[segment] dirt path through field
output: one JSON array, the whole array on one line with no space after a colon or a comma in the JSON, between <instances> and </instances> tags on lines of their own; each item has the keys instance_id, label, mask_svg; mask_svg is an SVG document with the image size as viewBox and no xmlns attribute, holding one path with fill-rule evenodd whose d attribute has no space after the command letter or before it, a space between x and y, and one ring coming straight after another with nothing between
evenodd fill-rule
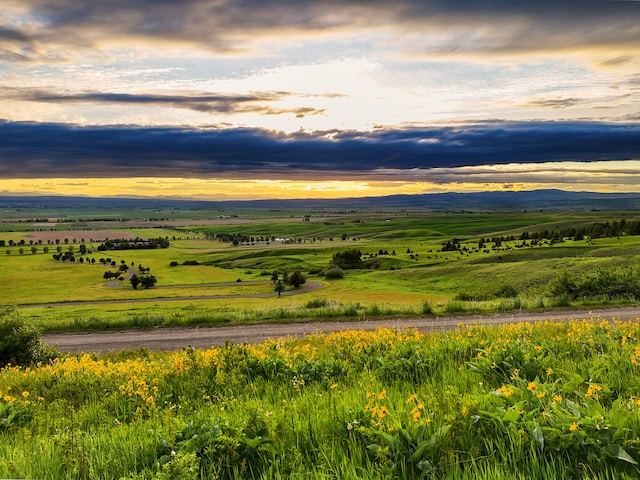
<instances>
[{"instance_id":1,"label":"dirt path through field","mask_svg":"<svg viewBox=\"0 0 640 480\"><path fill-rule=\"evenodd\" d=\"M383 327L402 329L415 328L424 332L434 332L454 329L461 323L469 324L473 323L490 325L517 322L534 322L548 320L565 321L569 319L598 318L624 320L640 320L640 307L596 309L592 312L584 310L560 311L533 313L527 312L486 316L469 315L460 317L383 320L360 320L356 321L273 324L263 324L236 326L180 328L168 327L151 330L133 330L116 332L49 334L43 336L44 342L58 347L61 351L73 353L80 352L94 352L98 353L139 348L147 348L151 350L178 350L191 346L195 348L206 348L226 343L257 343L270 339L290 336L300 337L319 332L333 332L351 329L364 330L373 330Z\"/></svg>"}]
</instances>

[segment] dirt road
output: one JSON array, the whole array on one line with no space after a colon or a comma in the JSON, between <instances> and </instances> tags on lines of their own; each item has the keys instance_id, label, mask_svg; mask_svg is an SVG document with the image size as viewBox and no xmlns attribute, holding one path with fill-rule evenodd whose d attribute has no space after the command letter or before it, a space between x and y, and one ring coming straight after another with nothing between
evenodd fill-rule
<instances>
[{"instance_id":1,"label":"dirt road","mask_svg":"<svg viewBox=\"0 0 640 480\"><path fill-rule=\"evenodd\" d=\"M332 332L350 329L369 330L385 327L401 329L414 328L424 332L431 332L449 330L457 327L460 323L497 324L516 322L533 322L547 320L560 320L592 318L627 320L640 320L640 307L598 309L591 312L584 310L558 311L535 313L527 312L486 316L469 316L438 318L424 318L389 320L360 320L356 321L245 325L241 326L206 327L181 328L177 327L167 327L150 330L128 330L115 332L46 334L42 339L48 344L57 346L62 352L94 352L98 353L139 348L147 348L151 350L178 350L191 346L195 348L205 348L226 343L258 343L269 339L289 336L300 337L319 332Z\"/></svg>"}]
</instances>

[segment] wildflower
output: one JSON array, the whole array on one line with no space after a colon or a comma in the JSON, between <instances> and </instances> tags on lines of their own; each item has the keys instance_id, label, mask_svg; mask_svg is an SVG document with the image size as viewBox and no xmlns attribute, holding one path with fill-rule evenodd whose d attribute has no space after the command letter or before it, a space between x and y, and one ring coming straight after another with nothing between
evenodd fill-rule
<instances>
[{"instance_id":1,"label":"wildflower","mask_svg":"<svg viewBox=\"0 0 640 480\"><path fill-rule=\"evenodd\" d=\"M22 393L22 397L26 399L30 395L28 391L23 391Z\"/></svg>"},{"instance_id":2,"label":"wildflower","mask_svg":"<svg viewBox=\"0 0 640 480\"><path fill-rule=\"evenodd\" d=\"M528 385L527 390L532 391L536 390L537 388L536 382L534 381L530 381Z\"/></svg>"},{"instance_id":3,"label":"wildflower","mask_svg":"<svg viewBox=\"0 0 640 480\"><path fill-rule=\"evenodd\" d=\"M384 406L383 406L379 408L378 413L378 417L380 418L384 418L388 413L388 409Z\"/></svg>"},{"instance_id":4,"label":"wildflower","mask_svg":"<svg viewBox=\"0 0 640 480\"><path fill-rule=\"evenodd\" d=\"M597 392L602 390L601 386L597 384L590 384L588 388L587 393L584 395L588 398L592 398Z\"/></svg>"},{"instance_id":5,"label":"wildflower","mask_svg":"<svg viewBox=\"0 0 640 480\"><path fill-rule=\"evenodd\" d=\"M544 398L546 394L544 393L546 392L540 392L537 394L537 398L541 398L540 399Z\"/></svg>"},{"instance_id":6,"label":"wildflower","mask_svg":"<svg viewBox=\"0 0 640 480\"><path fill-rule=\"evenodd\" d=\"M154 398L153 396L149 396L148 398L147 396L146 403L150 404L153 404L154 402Z\"/></svg>"},{"instance_id":7,"label":"wildflower","mask_svg":"<svg viewBox=\"0 0 640 480\"><path fill-rule=\"evenodd\" d=\"M413 415L413 421L416 422L420 419L421 415L421 412L418 410L414 408L412 411Z\"/></svg>"},{"instance_id":8,"label":"wildflower","mask_svg":"<svg viewBox=\"0 0 640 480\"><path fill-rule=\"evenodd\" d=\"M332 390L337 388L338 386L338 384L337 383L333 383L330 387Z\"/></svg>"},{"instance_id":9,"label":"wildflower","mask_svg":"<svg viewBox=\"0 0 640 480\"><path fill-rule=\"evenodd\" d=\"M546 372L547 376L549 376L553 374L554 372L552 368L547 368Z\"/></svg>"},{"instance_id":10,"label":"wildflower","mask_svg":"<svg viewBox=\"0 0 640 480\"><path fill-rule=\"evenodd\" d=\"M569 430L572 432L576 431L578 428L578 426L576 422L573 422L570 427Z\"/></svg>"},{"instance_id":11,"label":"wildflower","mask_svg":"<svg viewBox=\"0 0 640 480\"><path fill-rule=\"evenodd\" d=\"M380 400L384 400L385 399L387 394L386 389L383 389L378 396L379 401Z\"/></svg>"},{"instance_id":12,"label":"wildflower","mask_svg":"<svg viewBox=\"0 0 640 480\"><path fill-rule=\"evenodd\" d=\"M514 392L514 387L510 386L506 386L504 385L502 386L496 390L496 393L500 394L506 397L507 397L511 396Z\"/></svg>"},{"instance_id":13,"label":"wildflower","mask_svg":"<svg viewBox=\"0 0 640 480\"><path fill-rule=\"evenodd\" d=\"M538 345L537 345L535 346L534 347L535 351L538 352L542 351L542 347Z\"/></svg>"},{"instance_id":14,"label":"wildflower","mask_svg":"<svg viewBox=\"0 0 640 480\"><path fill-rule=\"evenodd\" d=\"M417 400L418 396L416 393L411 394L413 395L408 396L410 397L406 400L407 405L409 403L415 402L413 401Z\"/></svg>"},{"instance_id":15,"label":"wildflower","mask_svg":"<svg viewBox=\"0 0 640 480\"><path fill-rule=\"evenodd\" d=\"M491 366L492 369L496 369L497 367L497 366L496 362L493 362Z\"/></svg>"}]
</instances>

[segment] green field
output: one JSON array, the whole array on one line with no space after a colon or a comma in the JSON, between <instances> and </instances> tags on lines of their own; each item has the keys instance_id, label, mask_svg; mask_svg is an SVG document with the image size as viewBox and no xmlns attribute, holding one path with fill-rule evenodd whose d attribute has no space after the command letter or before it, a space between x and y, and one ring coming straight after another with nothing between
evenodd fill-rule
<instances>
[{"instance_id":1,"label":"green field","mask_svg":"<svg viewBox=\"0 0 640 480\"><path fill-rule=\"evenodd\" d=\"M17 319L25 335L33 325L46 331L146 328L168 325L211 325L453 315L564 308L592 310L594 317L565 323L516 324L488 329L472 324L444 334L428 335L412 331L354 331L216 348L162 353L146 351L67 355L45 348L30 348L7 333L0 336L0 354L23 351L34 363L0 369L0 478L83 479L391 479L629 479L638 477L640 456L640 331L637 323L597 318L598 306L636 304L640 298L640 241L634 212L521 212L513 213L353 212L309 212L241 212L219 216L217 212L146 212L167 219L160 222L147 217L110 221L104 212L69 212L64 222L46 229L25 217L16 223L15 211L0 217L0 288L4 303L19 307L0 309L0 328ZM169 248L98 251L97 235L113 238L167 238ZM282 297L275 293L271 275L300 270L313 289L287 287ZM128 269L143 266L158 279L154 288L132 288ZM344 278L329 278L327 271L357 249L359 262L344 266ZM121 269L124 280L105 281L104 272ZM52 256L73 251L74 261L58 261ZM88 213L106 217L87 221ZM629 231L620 230L624 218Z\"/></svg>"},{"instance_id":2,"label":"green field","mask_svg":"<svg viewBox=\"0 0 640 480\"><path fill-rule=\"evenodd\" d=\"M635 286L625 285L614 291L591 289L588 294L562 295L554 286L565 276L575 283L577 278L619 278L629 283L639 265L640 235L623 235L599 237L523 240L523 234L541 231L553 232L607 222L637 222L634 212L520 212L495 213L359 212L314 212L305 219L301 212L283 213L246 212L220 218L215 212L170 214L172 225L146 225L152 220L142 218L126 221L84 221L82 212L71 212L56 230L43 231L41 225L3 220L5 230L12 224L19 231L0 232L0 286L5 304L20 305L27 316L47 330L79 329L178 324L223 324L263 321L320 320L324 318L366 318L382 316L444 315L474 312L487 313L512 310L636 303ZM127 279L109 288L102 275L112 268L99 260L150 268L158 283L153 289L133 289ZM102 235L169 239L169 249L97 251L100 242L92 238L98 231ZM269 281L273 272L300 270L309 282L321 282L320 287L310 292L278 298ZM352 249L360 250L363 262L337 280L324 278L335 254ZM57 262L52 254L72 250L77 257L81 247L89 249L82 262ZM442 251L444 243L458 241L455 251ZM490 239L503 238L499 246ZM250 296L273 293L267 298ZM99 301L123 302L99 305ZM146 299L149 303L126 303Z\"/></svg>"}]
</instances>

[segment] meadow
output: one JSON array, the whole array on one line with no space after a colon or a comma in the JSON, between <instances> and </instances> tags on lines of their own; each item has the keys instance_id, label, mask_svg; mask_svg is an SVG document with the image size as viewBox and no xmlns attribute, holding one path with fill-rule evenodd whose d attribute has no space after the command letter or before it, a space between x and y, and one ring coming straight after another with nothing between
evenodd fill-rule
<instances>
[{"instance_id":1,"label":"meadow","mask_svg":"<svg viewBox=\"0 0 640 480\"><path fill-rule=\"evenodd\" d=\"M26 219L4 218L0 235L0 290L5 304L16 304L45 331L98 329L171 325L222 324L268 321L297 321L430 315L438 316L573 307L592 309L602 305L628 304L637 301L635 274L639 264L640 236L635 234L533 240L524 238L531 232L546 231L547 235L597 224L638 221L632 212L550 212L448 213L409 211L282 212L209 212L209 218L202 212L150 212L123 220L87 220L94 212L71 212L60 223L55 215L36 223L32 219L43 212L31 212ZM114 263L148 267L159 282L153 289L133 289L127 279L109 288L102 275L112 267L99 261L106 259ZM309 282L319 282L319 288L303 294L278 297L270 280L273 272L292 272L298 268ZM169 249L97 251L103 236L121 237L166 238L170 243ZM357 249L363 256L358 268L345 270L344 279L331 279L324 276L336 254ZM592 279L594 284L615 277L624 283L614 290L593 288L571 289L582 279ZM73 251L77 257L82 246L87 250L82 263L53 261L53 253ZM455 241L456 248L446 251L445 246ZM168 218L154 221L152 215ZM563 280L568 291L560 290Z\"/></svg>"},{"instance_id":2,"label":"meadow","mask_svg":"<svg viewBox=\"0 0 640 480\"><path fill-rule=\"evenodd\" d=\"M453 331L436 334L392 330L358 331L271 340L259 345L226 345L208 350L187 349L171 352L136 351L71 355L44 349L47 359L37 364L8 365L0 370L0 478L184 479L323 478L357 479L414 478L475 479L631 479L640 474L640 325L597 317L597 306L636 304L640 295L637 272L640 235L613 229L616 234L583 235L582 228L638 222L631 212L567 212L453 213L415 212L315 212L309 216L270 211L217 216L171 212L170 219L153 225L152 219L87 221L77 211L61 223L5 218L0 229L0 290L6 305L1 314L46 331L142 328L169 325L209 325L416 316L565 308L593 310L595 316L563 323L512 324L493 328L468 323ZM156 287L133 289L126 279L108 284L102 275L112 264L148 267L158 279ZM168 249L98 251L101 240L92 235L169 239ZM298 269L320 288L299 294L290 286L281 298L274 291L271 275ZM345 268L343 278L328 278L327 272L341 255L355 249L361 254L356 268ZM56 252L71 252L85 260L63 261L52 258Z\"/></svg>"},{"instance_id":3,"label":"meadow","mask_svg":"<svg viewBox=\"0 0 640 480\"><path fill-rule=\"evenodd\" d=\"M313 335L304 339L277 339L258 345L226 345L215 349L157 353L144 350L101 355L83 354L59 357L51 362L26 368L9 366L0 371L0 478L189 479L312 478L368 479L415 478L468 479L629 479L638 477L640 454L640 328L638 323L592 318L564 323L515 324L491 328L467 324L454 331L436 334L389 330Z\"/></svg>"}]
</instances>

